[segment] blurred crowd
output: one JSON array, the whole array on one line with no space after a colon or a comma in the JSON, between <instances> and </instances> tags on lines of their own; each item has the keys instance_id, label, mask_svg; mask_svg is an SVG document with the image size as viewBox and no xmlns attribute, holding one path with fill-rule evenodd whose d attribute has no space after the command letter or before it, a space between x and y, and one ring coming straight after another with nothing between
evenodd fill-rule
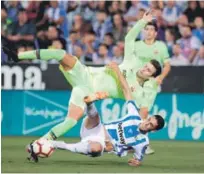
<instances>
[{"instance_id":1,"label":"blurred crowd","mask_svg":"<svg viewBox=\"0 0 204 174\"><path fill-rule=\"evenodd\" d=\"M18 52L22 51L31 50L38 48L51 49L66 49L68 53L75 55L84 63L89 62L95 64L106 64L111 61L122 62L124 53L124 38L126 34L130 29L143 15L146 10L150 8L154 9L156 22L158 27L158 34L157 39L165 42L168 48L171 60L171 64L175 66L180 65L204 65L204 1L114 1L65 1L59 0L57 1L1 1L1 33L2 43L7 46ZM9 62L9 59L2 51L1 62ZM136 40L145 38L145 35L141 32ZM189 54L193 54L190 61L188 58ZM56 63L54 60L49 63ZM37 63L39 61L32 61Z\"/></svg>"}]
</instances>

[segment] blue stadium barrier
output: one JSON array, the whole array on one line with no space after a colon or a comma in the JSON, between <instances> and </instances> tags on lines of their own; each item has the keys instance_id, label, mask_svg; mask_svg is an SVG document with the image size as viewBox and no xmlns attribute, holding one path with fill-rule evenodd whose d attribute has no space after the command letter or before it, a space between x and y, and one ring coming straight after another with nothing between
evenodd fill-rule
<instances>
[{"instance_id":1,"label":"blue stadium barrier","mask_svg":"<svg viewBox=\"0 0 204 174\"><path fill-rule=\"evenodd\" d=\"M2 136L9 136L20 135L29 136L40 136L44 134L53 126L62 121L66 117L67 111L67 106L70 95L70 91L6 91L2 90L2 99L1 97L2 104L1 108L2 128ZM168 94L161 93L158 96L150 114L161 114L165 119L166 124L164 129L155 133L150 133L151 139L158 140L191 140L204 141L204 95L200 94ZM106 99L95 103L101 116L103 122L110 122L122 117L126 111L124 100L114 99ZM64 136L77 137L79 136L81 121L69 132Z\"/></svg>"}]
</instances>

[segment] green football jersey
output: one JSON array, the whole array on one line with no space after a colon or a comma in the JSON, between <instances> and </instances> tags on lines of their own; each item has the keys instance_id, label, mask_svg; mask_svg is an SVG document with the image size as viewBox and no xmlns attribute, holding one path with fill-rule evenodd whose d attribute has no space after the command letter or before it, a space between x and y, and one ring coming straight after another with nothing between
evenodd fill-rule
<instances>
[{"instance_id":1,"label":"green football jersey","mask_svg":"<svg viewBox=\"0 0 204 174\"><path fill-rule=\"evenodd\" d=\"M155 80L151 79L147 81L141 86L137 80L137 78L136 74L140 67L141 67L136 60L138 60L137 56L135 52L135 39L146 24L145 20L141 20L136 23L136 24L128 33L125 38L125 57L123 62L119 67L123 75L126 79L130 88L131 88L132 94L136 103L136 104L139 108L144 107L148 107L146 108L151 109L152 106L157 93L158 86ZM119 80L118 79L113 71L109 69L104 67L102 68L95 68L89 67L89 69L91 73L93 78L93 82L94 90L97 91L105 91L109 93L111 98L119 98L124 99L124 97Z\"/></svg>"},{"instance_id":2,"label":"green football jersey","mask_svg":"<svg viewBox=\"0 0 204 174\"><path fill-rule=\"evenodd\" d=\"M146 44L143 40L139 41L136 41L134 45L134 50L136 55L135 60L136 61L137 61L140 67L142 67L148 62L153 59L157 60L163 66L165 62L169 61L169 55L168 50L165 44L161 41L156 41L152 44L150 45Z\"/></svg>"}]
</instances>

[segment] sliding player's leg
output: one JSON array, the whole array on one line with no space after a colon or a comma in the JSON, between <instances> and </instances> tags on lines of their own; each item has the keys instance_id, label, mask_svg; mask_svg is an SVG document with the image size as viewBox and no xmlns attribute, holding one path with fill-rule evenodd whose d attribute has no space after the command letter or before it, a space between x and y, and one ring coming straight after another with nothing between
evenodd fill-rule
<instances>
[{"instance_id":1,"label":"sliding player's leg","mask_svg":"<svg viewBox=\"0 0 204 174\"><path fill-rule=\"evenodd\" d=\"M70 101L69 100L68 112L67 116L63 122L55 126L45 135L44 134L44 138L52 140L54 140L63 135L67 132L73 127L77 124L78 120L83 117L84 113L85 106L84 97L88 95L93 92L88 88L86 87L82 87L76 86L78 87L74 87L72 91Z\"/></svg>"},{"instance_id":2,"label":"sliding player's leg","mask_svg":"<svg viewBox=\"0 0 204 174\"><path fill-rule=\"evenodd\" d=\"M91 156L92 157L96 157L101 156L102 153L105 147L105 141L104 128L100 121L100 118L96 109L95 105L92 103L87 106L87 116L83 121L81 128L81 133L80 131L81 137L81 141L77 143L71 143L73 144L66 143L62 141L51 141L51 142L56 149L59 149L68 150L72 152L79 153Z\"/></svg>"},{"instance_id":3,"label":"sliding player's leg","mask_svg":"<svg viewBox=\"0 0 204 174\"><path fill-rule=\"evenodd\" d=\"M48 139L55 139L67 132L73 127L76 125L78 120L83 116L85 107L84 97L89 95L93 93L92 79L88 69L77 60L76 61L76 62L72 69L67 70L64 66L60 65L60 69L69 83L73 86L70 101L69 100L68 113L67 118L61 123L52 128L44 137Z\"/></svg>"},{"instance_id":4,"label":"sliding player's leg","mask_svg":"<svg viewBox=\"0 0 204 174\"><path fill-rule=\"evenodd\" d=\"M103 151L103 148L100 143L92 141L83 141L83 140L77 143L66 143L63 141L52 141L51 139L50 143L51 142L55 149L67 150L75 153L78 153L91 156L92 157L96 157L101 156L101 152Z\"/></svg>"}]
</instances>

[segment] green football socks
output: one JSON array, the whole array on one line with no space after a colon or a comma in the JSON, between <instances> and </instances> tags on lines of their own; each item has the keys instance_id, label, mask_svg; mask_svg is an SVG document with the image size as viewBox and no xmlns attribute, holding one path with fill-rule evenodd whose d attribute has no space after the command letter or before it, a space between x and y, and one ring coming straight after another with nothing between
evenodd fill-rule
<instances>
[{"instance_id":1,"label":"green football socks","mask_svg":"<svg viewBox=\"0 0 204 174\"><path fill-rule=\"evenodd\" d=\"M45 138L50 140L54 140L61 136L62 135L63 135L67 132L73 127L77 124L77 120L76 120L72 118L67 118L61 123L60 123L52 128L47 134L43 136Z\"/></svg>"},{"instance_id":2,"label":"green football socks","mask_svg":"<svg viewBox=\"0 0 204 174\"><path fill-rule=\"evenodd\" d=\"M39 56L41 60L45 60L47 61L53 59L58 60L56 61L61 61L66 53L66 51L61 49L41 49L40 48L39 53L37 53L37 51L36 50L30 51L21 52L18 54L18 58L21 60L31 60L36 59L38 58L37 54L39 54Z\"/></svg>"}]
</instances>

